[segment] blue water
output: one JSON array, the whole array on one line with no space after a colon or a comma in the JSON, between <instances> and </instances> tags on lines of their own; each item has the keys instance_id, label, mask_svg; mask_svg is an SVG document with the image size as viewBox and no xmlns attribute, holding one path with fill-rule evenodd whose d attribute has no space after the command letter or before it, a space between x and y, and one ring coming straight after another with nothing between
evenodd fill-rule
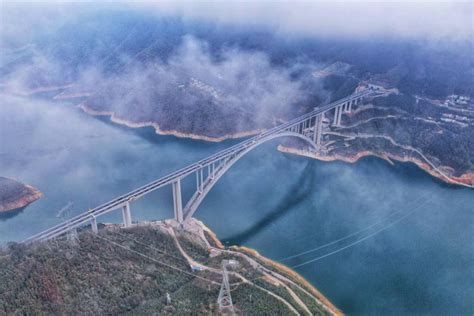
<instances>
[{"instance_id":1,"label":"blue water","mask_svg":"<svg viewBox=\"0 0 474 316\"><path fill-rule=\"evenodd\" d=\"M226 242L242 244L256 249L266 256L278 260L325 244L360 231L361 233L308 254L281 262L293 266L319 258L296 269L347 314L412 314L473 315L474 254L473 225L474 191L445 185L410 164L391 164L375 158L366 158L355 164L321 162L278 152L274 141L261 146L236 163L214 188L205 200L196 214ZM0 174L34 185L44 193L44 198L32 204L14 217L0 220L0 240L19 240L59 222L55 213L70 201L74 202L74 215L226 147L235 142L209 143L154 135L151 129L130 130L87 116L69 104L3 96L0 108ZM164 188L132 204L134 220L158 219L172 217L171 188ZM184 196L189 196L195 180L191 179L183 184ZM103 217L100 221L120 221L120 213Z\"/></svg>"}]
</instances>

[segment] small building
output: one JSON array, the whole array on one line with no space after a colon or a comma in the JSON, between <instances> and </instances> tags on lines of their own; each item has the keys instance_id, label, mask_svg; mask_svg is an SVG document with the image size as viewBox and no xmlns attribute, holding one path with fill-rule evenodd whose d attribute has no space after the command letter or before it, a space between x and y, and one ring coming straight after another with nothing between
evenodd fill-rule
<instances>
[{"instance_id":1,"label":"small building","mask_svg":"<svg viewBox=\"0 0 474 316\"><path fill-rule=\"evenodd\" d=\"M191 268L192 272L198 272L203 270L202 266L195 265L191 265Z\"/></svg>"},{"instance_id":2,"label":"small building","mask_svg":"<svg viewBox=\"0 0 474 316\"><path fill-rule=\"evenodd\" d=\"M460 106L462 107L468 105L470 102L470 96L452 94L447 97L444 103L444 105L449 106Z\"/></svg>"}]
</instances>

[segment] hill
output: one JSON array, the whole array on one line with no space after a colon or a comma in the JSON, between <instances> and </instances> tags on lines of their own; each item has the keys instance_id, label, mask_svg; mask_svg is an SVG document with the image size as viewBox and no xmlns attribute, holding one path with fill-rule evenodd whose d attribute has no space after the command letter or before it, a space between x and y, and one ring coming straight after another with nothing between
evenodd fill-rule
<instances>
[{"instance_id":1,"label":"hill","mask_svg":"<svg viewBox=\"0 0 474 316\"><path fill-rule=\"evenodd\" d=\"M197 220L192 220L185 230L178 228L176 222L170 220L157 222L144 222L125 229L117 225L103 225L96 236L87 229L78 232L76 239L69 240L65 237L39 244L28 245L12 244L0 256L0 313L13 314L164 314L176 315L193 314L218 314L217 300L222 278L221 261L227 258L238 261L238 267L229 270L229 280L233 302L238 314L267 315L313 314L318 315L333 315L341 313L323 296L296 273L263 257L251 250L236 247L224 248L210 230Z\"/></svg>"}]
</instances>

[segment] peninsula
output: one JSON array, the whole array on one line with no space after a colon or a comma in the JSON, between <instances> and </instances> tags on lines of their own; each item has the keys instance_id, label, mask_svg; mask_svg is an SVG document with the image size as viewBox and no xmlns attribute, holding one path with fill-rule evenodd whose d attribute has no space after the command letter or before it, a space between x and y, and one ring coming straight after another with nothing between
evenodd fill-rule
<instances>
[{"instance_id":1,"label":"peninsula","mask_svg":"<svg viewBox=\"0 0 474 316\"><path fill-rule=\"evenodd\" d=\"M3 177L0 177L0 213L6 213L21 209L42 197L42 193L37 189L29 185L18 182L18 181Z\"/></svg>"}]
</instances>

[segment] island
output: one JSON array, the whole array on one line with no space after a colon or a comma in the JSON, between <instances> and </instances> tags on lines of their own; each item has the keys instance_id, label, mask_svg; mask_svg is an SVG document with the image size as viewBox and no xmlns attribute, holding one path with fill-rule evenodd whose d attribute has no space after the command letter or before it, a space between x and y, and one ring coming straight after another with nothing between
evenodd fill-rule
<instances>
[{"instance_id":1,"label":"island","mask_svg":"<svg viewBox=\"0 0 474 316\"><path fill-rule=\"evenodd\" d=\"M37 200L41 198L43 194L37 189L29 185L19 182L15 180L4 177L0 177L0 213L9 213L17 211L22 209Z\"/></svg>"}]
</instances>

